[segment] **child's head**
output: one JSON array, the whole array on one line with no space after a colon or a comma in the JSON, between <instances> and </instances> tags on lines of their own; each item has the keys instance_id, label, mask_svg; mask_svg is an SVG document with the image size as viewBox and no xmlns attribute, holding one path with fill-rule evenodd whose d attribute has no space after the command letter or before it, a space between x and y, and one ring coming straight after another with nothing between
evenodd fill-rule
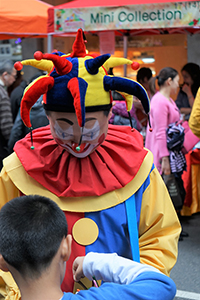
<instances>
[{"instance_id":1,"label":"child's head","mask_svg":"<svg viewBox=\"0 0 200 300\"><path fill-rule=\"evenodd\" d=\"M58 205L48 198L36 195L17 197L5 204L0 211L0 266L3 270L2 263L3 261L10 266L18 271L22 277L31 278L37 278L41 276L42 272L48 269L60 246L63 240L67 235L68 228L65 216L62 210L58 206Z\"/></svg>"}]
</instances>

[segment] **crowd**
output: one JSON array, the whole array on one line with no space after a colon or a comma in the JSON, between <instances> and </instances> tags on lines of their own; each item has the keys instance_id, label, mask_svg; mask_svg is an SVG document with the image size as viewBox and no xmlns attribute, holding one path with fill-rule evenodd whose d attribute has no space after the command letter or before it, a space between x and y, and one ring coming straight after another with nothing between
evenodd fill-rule
<instances>
[{"instance_id":1,"label":"crowd","mask_svg":"<svg viewBox=\"0 0 200 300\"><path fill-rule=\"evenodd\" d=\"M167 145L166 127L180 119L180 111L170 96L179 87L179 76L177 71L171 68L164 68L154 79L150 70L146 68L138 71L137 81L108 74L116 65L127 64L134 66L130 60L103 55L96 57L86 53L83 31L79 29L70 56L57 51L51 54L35 53L33 60L19 62L14 65L19 73L26 63L47 72L33 80L25 89L14 115L11 108L11 102L5 88L13 84L17 73L12 64L2 64L0 71L0 95L7 106L7 120L2 119L2 102L0 98L0 132L4 139L1 143L3 166L0 175L0 272L1 279L0 290L1 296L9 300L13 297L24 300L33 298L44 299L122 299L173 299L176 292L175 284L170 278L170 272L176 262L181 227L177 213L161 175L172 173L171 155ZM33 115L35 106L43 106L49 125L35 129ZM17 135L22 124L29 128L30 132ZM145 128L147 132L146 141L139 132ZM188 89L181 88L190 97L191 81ZM181 185L181 171L175 171ZM161 104L163 117L156 112ZM159 90L153 83L157 78ZM87 289L93 285L88 291L78 291L83 288ZM81 281L86 276L90 281ZM140 120L139 112L144 115ZM10 96L16 96L13 90ZM99 288L99 279L103 282ZM37 112L36 119L41 119Z\"/></svg>"},{"instance_id":2,"label":"crowd","mask_svg":"<svg viewBox=\"0 0 200 300\"><path fill-rule=\"evenodd\" d=\"M0 170L3 166L2 160L8 155L13 152L13 148L16 142L26 136L30 131L24 124L21 118L20 111L20 106L22 97L27 84L30 83L43 73L39 73L30 79L28 83L23 79L22 72L15 69L12 61L4 61L0 63ZM37 101L33 107L31 113L32 129L47 125L49 123L43 108L42 103L42 95Z\"/></svg>"}]
</instances>

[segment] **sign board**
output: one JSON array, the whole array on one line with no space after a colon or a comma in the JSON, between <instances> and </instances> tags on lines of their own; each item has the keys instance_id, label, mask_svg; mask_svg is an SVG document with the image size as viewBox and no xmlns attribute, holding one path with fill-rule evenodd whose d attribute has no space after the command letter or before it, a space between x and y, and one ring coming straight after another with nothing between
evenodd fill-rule
<instances>
[{"instance_id":1,"label":"sign board","mask_svg":"<svg viewBox=\"0 0 200 300\"><path fill-rule=\"evenodd\" d=\"M152 28L195 27L200 27L200 2L173 2L167 3L146 4L115 7L91 7L68 9L54 9L54 33L75 32L81 27L84 31L98 31L111 30Z\"/></svg>"},{"instance_id":2,"label":"sign board","mask_svg":"<svg viewBox=\"0 0 200 300\"><path fill-rule=\"evenodd\" d=\"M114 54L115 50L115 35L114 31L109 31L105 32L101 32L99 33L100 49L100 53L101 55L109 53L112 54Z\"/></svg>"}]
</instances>

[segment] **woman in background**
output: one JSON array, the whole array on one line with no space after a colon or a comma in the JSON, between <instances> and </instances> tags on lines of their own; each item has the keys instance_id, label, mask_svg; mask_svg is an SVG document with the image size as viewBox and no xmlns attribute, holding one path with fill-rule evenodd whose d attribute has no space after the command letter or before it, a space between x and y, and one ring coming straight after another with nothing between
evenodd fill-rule
<instances>
[{"instance_id":1,"label":"woman in background","mask_svg":"<svg viewBox=\"0 0 200 300\"><path fill-rule=\"evenodd\" d=\"M178 73L174 68L166 67L161 70L158 76L154 78L158 80L159 91L153 96L151 100L151 104L150 119L153 131L151 133L147 127L145 147L151 150L154 156L154 162L156 166L160 173L166 175L171 173L170 163L169 158L169 151L167 147L167 137L166 130L169 124L173 123L180 120L180 113L178 108L175 102L170 96L176 92L179 86L179 77Z\"/></svg>"},{"instance_id":2,"label":"woman in background","mask_svg":"<svg viewBox=\"0 0 200 300\"><path fill-rule=\"evenodd\" d=\"M181 71L184 82L182 84L176 100L176 104L180 110L181 114L185 114L185 120L188 120L192 109L195 97L196 97L197 91L200 86L200 70L199 65L198 65L194 63L187 63L182 69Z\"/></svg>"},{"instance_id":3,"label":"woman in background","mask_svg":"<svg viewBox=\"0 0 200 300\"><path fill-rule=\"evenodd\" d=\"M185 190L183 185L183 181L181 177L186 165L185 163L185 159L182 153L179 157L171 153L170 152L167 147L167 129L169 125L176 122L180 120L180 112L175 102L171 97L171 95L175 94L179 86L179 77L178 72L174 69L170 67L165 67L158 73L160 74L154 78L158 80L159 91L152 97L151 102L150 120L153 131L149 131L149 126L147 127L146 138L145 146L153 153L154 157L154 163L161 175L163 174L168 175L174 173L178 185L179 185L182 202L182 206L176 209L178 217L180 218L180 211L183 205L185 197ZM179 166L179 172L174 172L171 167L174 163ZM189 235L186 232L182 231L179 240L181 240ZM172 161L172 158L177 161Z\"/></svg>"}]
</instances>

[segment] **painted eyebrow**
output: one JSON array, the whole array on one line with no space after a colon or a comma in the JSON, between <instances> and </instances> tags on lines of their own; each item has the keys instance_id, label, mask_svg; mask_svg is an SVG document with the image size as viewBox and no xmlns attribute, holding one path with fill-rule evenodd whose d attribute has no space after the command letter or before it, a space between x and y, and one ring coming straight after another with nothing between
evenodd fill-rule
<instances>
[{"instance_id":1,"label":"painted eyebrow","mask_svg":"<svg viewBox=\"0 0 200 300\"><path fill-rule=\"evenodd\" d=\"M98 120L95 118L87 118L85 121L85 123L92 120Z\"/></svg>"},{"instance_id":2,"label":"painted eyebrow","mask_svg":"<svg viewBox=\"0 0 200 300\"><path fill-rule=\"evenodd\" d=\"M75 124L70 120L65 118L58 118L57 120L66 122L67 123L71 125Z\"/></svg>"},{"instance_id":3,"label":"painted eyebrow","mask_svg":"<svg viewBox=\"0 0 200 300\"><path fill-rule=\"evenodd\" d=\"M58 118L57 120L66 122L67 123L71 125L75 124L70 120L65 118ZM87 118L85 121L85 123L92 120L96 120L96 118Z\"/></svg>"}]
</instances>

